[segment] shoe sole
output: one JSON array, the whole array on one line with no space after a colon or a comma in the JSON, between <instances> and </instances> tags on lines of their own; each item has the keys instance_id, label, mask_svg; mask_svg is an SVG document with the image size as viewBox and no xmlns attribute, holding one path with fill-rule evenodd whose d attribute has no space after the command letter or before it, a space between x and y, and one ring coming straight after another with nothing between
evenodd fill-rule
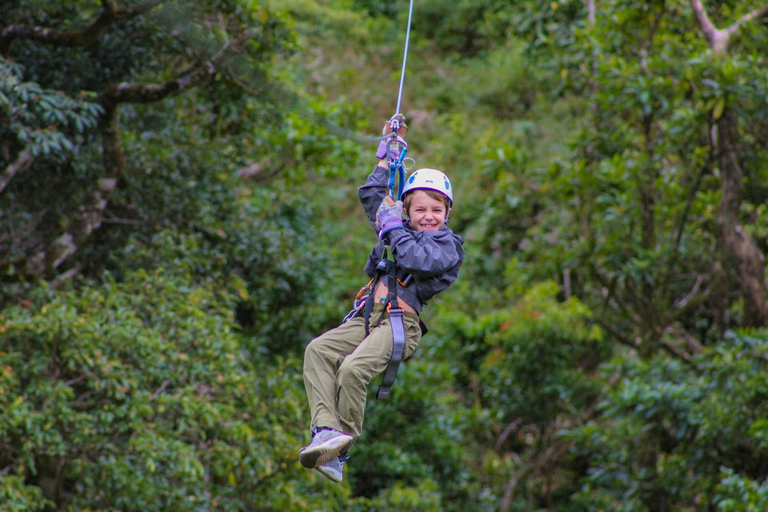
<instances>
[{"instance_id":1,"label":"shoe sole","mask_svg":"<svg viewBox=\"0 0 768 512\"><path fill-rule=\"evenodd\" d=\"M322 464L314 469L325 477L336 483L340 483L343 479L343 475L336 474L336 472L326 471L322 470Z\"/></svg>"},{"instance_id":2,"label":"shoe sole","mask_svg":"<svg viewBox=\"0 0 768 512\"><path fill-rule=\"evenodd\" d=\"M309 469L314 469L318 466L328 461L351 448L354 440L351 436L343 435L330 439L324 443L310 449L306 448L300 452L299 457L300 463L305 467Z\"/></svg>"}]
</instances>

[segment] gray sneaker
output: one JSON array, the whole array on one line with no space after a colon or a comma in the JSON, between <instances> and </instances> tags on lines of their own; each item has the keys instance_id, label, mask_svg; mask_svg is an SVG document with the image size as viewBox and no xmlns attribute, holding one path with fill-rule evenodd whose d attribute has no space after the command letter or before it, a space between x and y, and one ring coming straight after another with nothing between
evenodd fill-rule
<instances>
[{"instance_id":1,"label":"gray sneaker","mask_svg":"<svg viewBox=\"0 0 768 512\"><path fill-rule=\"evenodd\" d=\"M340 483L343 478L343 468L346 461L349 457L348 453L333 458L315 468L313 468L327 478L335 482Z\"/></svg>"},{"instance_id":2,"label":"gray sneaker","mask_svg":"<svg viewBox=\"0 0 768 512\"><path fill-rule=\"evenodd\" d=\"M300 462L304 467L312 469L339 456L340 454L348 451L351 447L354 441L352 437L341 432L331 429L323 429L316 432L310 445L301 449L299 453L299 458Z\"/></svg>"}]
</instances>

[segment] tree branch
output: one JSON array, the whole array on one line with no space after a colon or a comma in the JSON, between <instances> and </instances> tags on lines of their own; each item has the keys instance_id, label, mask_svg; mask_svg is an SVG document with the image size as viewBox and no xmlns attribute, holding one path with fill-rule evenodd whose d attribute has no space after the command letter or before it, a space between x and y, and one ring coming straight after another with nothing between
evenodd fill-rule
<instances>
[{"instance_id":1,"label":"tree branch","mask_svg":"<svg viewBox=\"0 0 768 512\"><path fill-rule=\"evenodd\" d=\"M8 26L0 35L0 55L7 56L12 44L15 39L26 39L36 41L45 44L69 47L86 46L93 43L110 27L117 23L145 13L166 0L149 0L132 8L126 9L117 7L117 0L102 0L102 10L97 18L88 26L80 30L65 32L46 27L31 26L22 24Z\"/></svg>"},{"instance_id":2,"label":"tree branch","mask_svg":"<svg viewBox=\"0 0 768 512\"><path fill-rule=\"evenodd\" d=\"M690 0L690 3L697 21L706 39L711 44L714 39L716 29L710 20L700 0Z\"/></svg>"},{"instance_id":3,"label":"tree branch","mask_svg":"<svg viewBox=\"0 0 768 512\"><path fill-rule=\"evenodd\" d=\"M756 9L747 14L739 19L726 29L723 30L716 28L709 18L705 8L702 4L701 0L690 0L691 5L702 32L716 55L721 55L725 53L729 47L732 36L737 35L743 25L753 20L761 18L768 13L768 5Z\"/></svg>"},{"instance_id":4,"label":"tree branch","mask_svg":"<svg viewBox=\"0 0 768 512\"><path fill-rule=\"evenodd\" d=\"M614 293L615 291L617 279L615 278L609 283L605 276L601 273L591 260L588 265L588 269L593 278L608 292L603 298L603 303L610 306L612 301L616 304L623 314L628 318L632 319L635 324L640 323L636 317L636 313L627 306L618 293Z\"/></svg>"},{"instance_id":5,"label":"tree branch","mask_svg":"<svg viewBox=\"0 0 768 512\"><path fill-rule=\"evenodd\" d=\"M640 343L633 340L628 336L614 328L607 322L602 319L598 314L594 314L594 319L597 324L604 329L621 343L631 348L636 349L640 349Z\"/></svg>"},{"instance_id":6,"label":"tree branch","mask_svg":"<svg viewBox=\"0 0 768 512\"><path fill-rule=\"evenodd\" d=\"M685 230L692 205L700 188L701 184L706 173L711 171L711 165L713 158L711 151L706 162L700 169L688 194L683 211L676 223L676 231L673 248L672 256L665 267L663 281L667 281L674 272L680 256L680 247Z\"/></svg>"},{"instance_id":7,"label":"tree branch","mask_svg":"<svg viewBox=\"0 0 768 512\"><path fill-rule=\"evenodd\" d=\"M8 166L0 174L0 196L8 184L17 174L27 169L33 162L35 158L29 150L25 150L19 154L16 160Z\"/></svg>"},{"instance_id":8,"label":"tree branch","mask_svg":"<svg viewBox=\"0 0 768 512\"><path fill-rule=\"evenodd\" d=\"M689 354L682 350L665 340L661 340L660 345L667 353L691 366L695 367L692 358Z\"/></svg>"},{"instance_id":9,"label":"tree branch","mask_svg":"<svg viewBox=\"0 0 768 512\"><path fill-rule=\"evenodd\" d=\"M507 438L513 431L517 429L522 421L522 418L517 418L509 424L502 432L499 436L494 446L494 451L501 452L502 445Z\"/></svg>"},{"instance_id":10,"label":"tree branch","mask_svg":"<svg viewBox=\"0 0 768 512\"><path fill-rule=\"evenodd\" d=\"M765 257L752 236L742 225L740 216L744 192L744 179L736 147L738 139L737 122L731 110L727 108L717 122L718 132L719 163L721 171L721 204L716 219L720 249L724 252L724 263L733 266L738 272L740 290L744 301L743 310L744 316L743 323L748 326L763 327L768 324L768 310L766 303Z\"/></svg>"},{"instance_id":11,"label":"tree branch","mask_svg":"<svg viewBox=\"0 0 768 512\"><path fill-rule=\"evenodd\" d=\"M541 454L525 466L513 474L506 486L502 503L500 509L501 512L509 512L515 489L519 480L529 473L542 467L552 464L560 459L567 453L571 445L567 442L559 441L548 447L543 454Z\"/></svg>"},{"instance_id":12,"label":"tree branch","mask_svg":"<svg viewBox=\"0 0 768 512\"><path fill-rule=\"evenodd\" d=\"M755 9L738 20L725 30L731 35L734 35L740 30L742 26L751 21L756 20L768 15L768 4L760 8Z\"/></svg>"},{"instance_id":13,"label":"tree branch","mask_svg":"<svg viewBox=\"0 0 768 512\"><path fill-rule=\"evenodd\" d=\"M255 33L255 30L248 30L237 38L229 41L209 60L187 69L185 74L162 83L154 84L132 83L123 83L111 86L101 97L101 103L148 103L161 100L169 96L182 93L201 84L216 73L226 58L232 53L239 51Z\"/></svg>"},{"instance_id":14,"label":"tree branch","mask_svg":"<svg viewBox=\"0 0 768 512\"><path fill-rule=\"evenodd\" d=\"M199 85L216 73L222 63L230 53L240 51L256 31L248 30L238 37L227 42L209 61L201 63L188 70L188 74L159 84L118 84L110 87L100 95L99 100L104 110L98 125L101 138L104 173L98 180L94 191L89 195L66 232L41 251L13 265L16 271L28 275L39 277L56 269L70 256L75 253L92 232L101 226L107 204L117 186L118 179L123 175L125 163L120 133L119 110L120 103L147 103L161 100L171 95L178 94Z\"/></svg>"},{"instance_id":15,"label":"tree branch","mask_svg":"<svg viewBox=\"0 0 768 512\"><path fill-rule=\"evenodd\" d=\"M589 25L594 25L596 21L596 9L595 0L587 0L588 14L588 19Z\"/></svg>"},{"instance_id":16,"label":"tree branch","mask_svg":"<svg viewBox=\"0 0 768 512\"><path fill-rule=\"evenodd\" d=\"M684 209L677 223L676 235L675 236L674 251L675 255L679 254L680 246L692 205L698 192L704 176L711 169L712 157L711 152L706 163L701 168L689 192Z\"/></svg>"}]
</instances>

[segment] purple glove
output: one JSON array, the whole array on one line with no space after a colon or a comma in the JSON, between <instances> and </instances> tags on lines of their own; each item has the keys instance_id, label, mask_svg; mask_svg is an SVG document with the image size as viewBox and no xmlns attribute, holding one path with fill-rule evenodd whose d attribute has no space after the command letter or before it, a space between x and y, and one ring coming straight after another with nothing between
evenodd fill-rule
<instances>
[{"instance_id":1,"label":"purple glove","mask_svg":"<svg viewBox=\"0 0 768 512\"><path fill-rule=\"evenodd\" d=\"M382 136L386 136L381 140L376 153L376 158L380 160L386 158L391 161L397 160L403 146L407 147L406 141L397 134L402 130L403 137L409 129L405 123L405 118L403 114L398 113L393 116L385 125L382 131ZM391 134L394 134L394 141Z\"/></svg>"},{"instance_id":2,"label":"purple glove","mask_svg":"<svg viewBox=\"0 0 768 512\"><path fill-rule=\"evenodd\" d=\"M394 140L388 136L380 141L376 154L376 158L379 160L387 158L390 161L394 161L398 159L403 146L407 147L407 143L402 138L395 136Z\"/></svg>"},{"instance_id":3,"label":"purple glove","mask_svg":"<svg viewBox=\"0 0 768 512\"><path fill-rule=\"evenodd\" d=\"M394 205L383 208L380 207L377 216L377 221L379 228L379 238L382 239L388 233L396 229L402 229L403 227L402 210L403 206L401 201L397 201ZM381 204L384 206L385 202Z\"/></svg>"}]
</instances>

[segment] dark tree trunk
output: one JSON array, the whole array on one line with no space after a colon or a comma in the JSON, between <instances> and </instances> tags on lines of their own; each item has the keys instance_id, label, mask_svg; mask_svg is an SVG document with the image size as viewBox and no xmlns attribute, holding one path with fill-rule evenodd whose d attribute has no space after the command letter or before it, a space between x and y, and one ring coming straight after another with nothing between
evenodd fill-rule
<instances>
[{"instance_id":1,"label":"dark tree trunk","mask_svg":"<svg viewBox=\"0 0 768 512\"><path fill-rule=\"evenodd\" d=\"M766 326L766 299L765 258L753 239L740 223L739 215L743 197L743 174L739 164L734 144L737 139L735 120L727 108L717 123L718 133L716 146L722 178L722 203L717 219L721 249L724 259L723 263L725 268L734 267L738 277L740 290L744 303L744 312L743 325L761 327Z\"/></svg>"},{"instance_id":2,"label":"dark tree trunk","mask_svg":"<svg viewBox=\"0 0 768 512\"><path fill-rule=\"evenodd\" d=\"M60 266L62 262L77 251L82 243L90 236L92 232L100 227L105 208L116 187L118 179L124 171L124 156L120 137L119 104L112 101L103 102L104 111L99 123L99 130L101 138L103 167L104 173L95 184L94 189L81 207L66 233L60 236L42 251L28 258L24 267L24 274L40 277L52 272Z\"/></svg>"}]
</instances>

